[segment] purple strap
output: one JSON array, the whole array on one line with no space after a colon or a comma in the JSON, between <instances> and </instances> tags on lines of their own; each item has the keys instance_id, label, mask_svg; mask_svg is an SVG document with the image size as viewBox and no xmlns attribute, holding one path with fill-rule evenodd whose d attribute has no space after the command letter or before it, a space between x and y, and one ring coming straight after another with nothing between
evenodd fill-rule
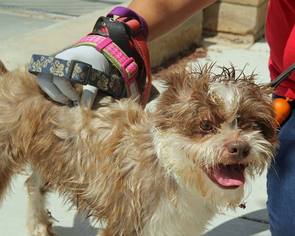
<instances>
[{"instance_id":1,"label":"purple strap","mask_svg":"<svg viewBox=\"0 0 295 236\"><path fill-rule=\"evenodd\" d=\"M140 23L142 32L143 32L145 38L147 38L148 34L148 26L144 18L142 17L132 10L128 8L120 6L113 8L107 15L107 17L112 17L115 15L121 17L127 17L138 20Z\"/></svg>"}]
</instances>

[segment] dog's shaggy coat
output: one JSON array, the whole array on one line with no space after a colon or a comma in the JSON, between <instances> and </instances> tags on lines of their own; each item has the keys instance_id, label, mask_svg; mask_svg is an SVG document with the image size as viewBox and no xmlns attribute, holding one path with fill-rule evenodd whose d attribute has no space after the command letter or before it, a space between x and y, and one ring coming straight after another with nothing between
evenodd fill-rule
<instances>
[{"instance_id":1,"label":"dog's shaggy coat","mask_svg":"<svg viewBox=\"0 0 295 236\"><path fill-rule=\"evenodd\" d=\"M262 171L271 160L276 140L275 135L275 122L268 89L253 82L252 76L242 76L235 78L233 71L225 71L219 76L213 75L208 68L198 73L179 72L172 75L167 79L167 90L161 95L154 113L145 112L136 102L126 99L93 110L60 106L47 99L38 87L32 75L23 71L7 72L3 66L0 81L0 198L1 201L13 175L21 172L28 163L34 172L27 181L29 197L29 208L28 227L31 235L38 236L53 235L51 223L44 206L46 192L53 190L58 192L80 210L86 211L97 220L103 220L108 224L101 234L105 236L130 236L134 235L155 236L180 236L201 235L209 219L222 207L237 207L243 197L244 175L251 176ZM225 166L237 175L235 182L219 176Z\"/></svg>"}]
</instances>

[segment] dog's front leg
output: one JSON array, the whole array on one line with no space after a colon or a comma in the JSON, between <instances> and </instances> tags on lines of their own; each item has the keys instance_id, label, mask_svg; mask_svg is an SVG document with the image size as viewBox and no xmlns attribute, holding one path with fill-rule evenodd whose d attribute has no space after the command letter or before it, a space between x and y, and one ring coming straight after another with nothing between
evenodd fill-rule
<instances>
[{"instance_id":1,"label":"dog's front leg","mask_svg":"<svg viewBox=\"0 0 295 236\"><path fill-rule=\"evenodd\" d=\"M47 190L45 185L41 178L37 172L33 172L31 176L26 181L28 193L28 200L29 198L28 207L28 214L27 225L29 232L31 236L54 236L52 228L52 223L47 210L45 206L46 198L46 194Z\"/></svg>"}]
</instances>

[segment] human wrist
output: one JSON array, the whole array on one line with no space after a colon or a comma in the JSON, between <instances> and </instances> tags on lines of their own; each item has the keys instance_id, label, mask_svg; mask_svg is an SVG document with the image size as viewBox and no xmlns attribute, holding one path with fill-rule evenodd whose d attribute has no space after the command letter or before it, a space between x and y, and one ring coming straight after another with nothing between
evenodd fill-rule
<instances>
[{"instance_id":1,"label":"human wrist","mask_svg":"<svg viewBox=\"0 0 295 236\"><path fill-rule=\"evenodd\" d=\"M138 67L138 72L136 76L136 80L139 93L142 95L141 99L141 103L144 105L148 99L151 85L151 79L150 58L146 40L148 36L148 28L146 23L144 19L135 12L127 8L121 7L116 7L105 17L99 17L94 27L92 34L102 36L111 39L129 58L133 58L136 63Z\"/></svg>"},{"instance_id":2,"label":"human wrist","mask_svg":"<svg viewBox=\"0 0 295 236\"><path fill-rule=\"evenodd\" d=\"M145 19L133 10L132 9L120 6L113 8L107 15L107 17L111 17L118 16L118 20L122 21L123 22L127 22L130 20L137 20L139 24L139 26L138 30L134 31L136 30L131 29L131 33L134 34L142 34L145 39L147 39L149 34L148 25Z\"/></svg>"}]
</instances>

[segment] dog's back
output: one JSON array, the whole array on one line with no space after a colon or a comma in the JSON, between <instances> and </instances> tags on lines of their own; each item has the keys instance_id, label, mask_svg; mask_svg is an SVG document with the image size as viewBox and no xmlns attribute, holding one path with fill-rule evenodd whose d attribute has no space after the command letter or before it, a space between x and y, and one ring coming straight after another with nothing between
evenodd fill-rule
<instances>
[{"instance_id":1,"label":"dog's back","mask_svg":"<svg viewBox=\"0 0 295 236\"><path fill-rule=\"evenodd\" d=\"M1 161L0 168L0 200L3 198L4 192L10 181L11 176L22 169L23 165L26 161L26 153L32 146L36 140L33 139L38 136L38 131L43 127L48 127L47 114L51 112L52 105L42 96L38 87L31 75L24 71L8 72L2 63L0 63L0 147L1 154L0 163Z\"/></svg>"},{"instance_id":2,"label":"dog's back","mask_svg":"<svg viewBox=\"0 0 295 236\"><path fill-rule=\"evenodd\" d=\"M18 173L28 164L32 165L33 173L27 181L27 185L29 193L29 214L28 225L30 232L38 231L40 236L51 235L51 222L47 215L44 203L45 193L49 190L56 190L68 200L82 210L86 210L97 219L108 219L108 225L104 235L138 235L144 222L148 219L147 215L151 215L159 200L161 194L172 194L170 187L175 183L166 177L156 157L147 117L140 105L132 101L124 101L112 104L94 111L77 107L73 108L57 105L45 98L32 75L24 71L7 72L3 69L0 81L0 152L0 200L2 199L13 175ZM121 219L125 219L120 224L117 223ZM133 186L140 189L132 190ZM140 216L144 213L145 217Z\"/></svg>"}]
</instances>

